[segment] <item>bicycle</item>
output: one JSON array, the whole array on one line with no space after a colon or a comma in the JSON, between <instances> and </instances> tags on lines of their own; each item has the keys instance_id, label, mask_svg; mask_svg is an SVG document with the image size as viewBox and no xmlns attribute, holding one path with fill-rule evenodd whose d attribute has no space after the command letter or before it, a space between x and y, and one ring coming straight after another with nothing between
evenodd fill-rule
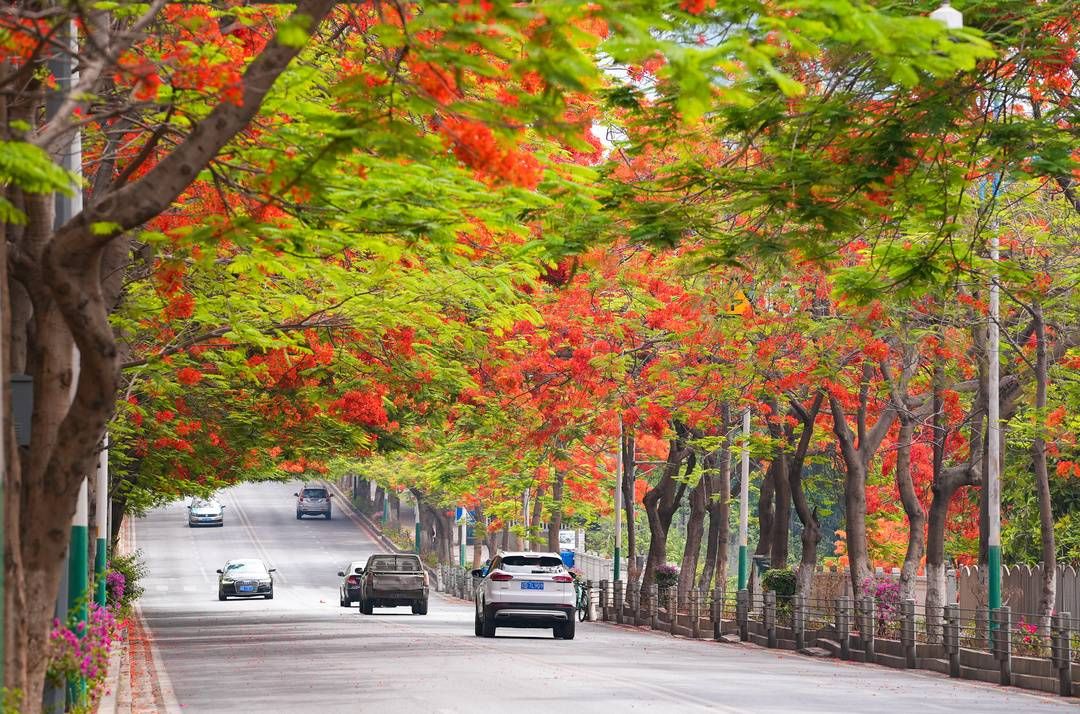
<instances>
[{"instance_id":1,"label":"bicycle","mask_svg":"<svg viewBox=\"0 0 1080 714\"><path fill-rule=\"evenodd\" d=\"M589 607L591 599L588 582L580 578L575 577L576 609L578 621L583 622L589 619Z\"/></svg>"}]
</instances>

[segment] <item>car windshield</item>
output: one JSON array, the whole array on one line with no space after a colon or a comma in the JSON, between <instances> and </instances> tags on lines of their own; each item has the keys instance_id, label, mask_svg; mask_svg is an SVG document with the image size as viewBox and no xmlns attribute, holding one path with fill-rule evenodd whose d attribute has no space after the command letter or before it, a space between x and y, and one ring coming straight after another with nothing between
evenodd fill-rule
<instances>
[{"instance_id":1,"label":"car windshield","mask_svg":"<svg viewBox=\"0 0 1080 714\"><path fill-rule=\"evenodd\" d=\"M323 499L327 497L327 493L326 489L307 488L303 490L302 497L312 499L323 498Z\"/></svg>"},{"instance_id":2,"label":"car windshield","mask_svg":"<svg viewBox=\"0 0 1080 714\"><path fill-rule=\"evenodd\" d=\"M193 508L216 508L219 506L216 502L209 500L197 499L193 499L191 504Z\"/></svg>"},{"instance_id":3,"label":"car windshield","mask_svg":"<svg viewBox=\"0 0 1080 714\"><path fill-rule=\"evenodd\" d=\"M563 569L563 562L559 557L544 555L514 555L503 557L500 569L512 573L544 573L557 572Z\"/></svg>"},{"instance_id":4,"label":"car windshield","mask_svg":"<svg viewBox=\"0 0 1080 714\"><path fill-rule=\"evenodd\" d=\"M264 564L260 561L233 561L226 564L225 570L225 574L233 577L244 576L265 576L268 574Z\"/></svg>"},{"instance_id":5,"label":"car windshield","mask_svg":"<svg viewBox=\"0 0 1080 714\"><path fill-rule=\"evenodd\" d=\"M395 571L400 572L417 572L421 569L419 561L415 556L406 556L402 557L390 556L380 556L372 560L370 567L371 570L389 572Z\"/></svg>"}]
</instances>

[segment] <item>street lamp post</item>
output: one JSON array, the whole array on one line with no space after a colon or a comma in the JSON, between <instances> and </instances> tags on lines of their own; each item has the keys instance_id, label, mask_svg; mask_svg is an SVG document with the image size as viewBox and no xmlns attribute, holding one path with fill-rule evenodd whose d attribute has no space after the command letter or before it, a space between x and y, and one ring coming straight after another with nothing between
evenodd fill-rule
<instances>
[{"instance_id":1,"label":"street lamp post","mask_svg":"<svg viewBox=\"0 0 1080 714\"><path fill-rule=\"evenodd\" d=\"M1000 515L1001 482L1000 477L1000 442L1001 436L1000 413L1000 330L999 325L1000 303L1000 287L996 270L989 287L988 350L988 433L987 456L988 544L988 604L990 609L1001 608L1001 548ZM949 30L963 29L963 15L945 0L939 8L930 14L931 18L940 22ZM992 262L995 266L1000 259L999 240L995 232L991 237L990 253ZM1000 185L996 181L993 191L995 196Z\"/></svg>"},{"instance_id":2,"label":"street lamp post","mask_svg":"<svg viewBox=\"0 0 1080 714\"><path fill-rule=\"evenodd\" d=\"M739 504L740 502L739 540L738 563L738 590L747 588L749 572L748 547L748 519L749 497L749 451L750 425L751 417L749 408L743 410L742 421L742 428L743 442L741 450L741 471Z\"/></svg>"}]
</instances>

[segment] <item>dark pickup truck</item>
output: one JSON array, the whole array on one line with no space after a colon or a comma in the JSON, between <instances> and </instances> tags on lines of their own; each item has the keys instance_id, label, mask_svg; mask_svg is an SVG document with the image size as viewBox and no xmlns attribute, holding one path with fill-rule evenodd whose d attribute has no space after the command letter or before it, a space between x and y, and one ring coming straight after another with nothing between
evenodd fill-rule
<instances>
[{"instance_id":1,"label":"dark pickup truck","mask_svg":"<svg viewBox=\"0 0 1080 714\"><path fill-rule=\"evenodd\" d=\"M411 606L413 614L426 615L428 610L428 578L418 557L414 555L398 554L377 554L369 557L366 565L362 570L362 575L359 599L360 613L370 615L375 607Z\"/></svg>"}]
</instances>

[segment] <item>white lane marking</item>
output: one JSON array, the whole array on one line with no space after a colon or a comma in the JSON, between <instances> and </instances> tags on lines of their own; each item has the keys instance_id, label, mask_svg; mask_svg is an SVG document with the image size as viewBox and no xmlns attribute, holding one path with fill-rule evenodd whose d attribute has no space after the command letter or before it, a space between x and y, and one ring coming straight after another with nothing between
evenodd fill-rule
<instances>
[{"instance_id":1,"label":"white lane marking","mask_svg":"<svg viewBox=\"0 0 1080 714\"><path fill-rule=\"evenodd\" d=\"M257 536L255 530L235 493L230 493L232 504L235 510L236 515L253 546L256 550L261 558L272 568L276 567L268 552ZM288 578L280 571L274 574L275 583L288 584Z\"/></svg>"}]
</instances>

